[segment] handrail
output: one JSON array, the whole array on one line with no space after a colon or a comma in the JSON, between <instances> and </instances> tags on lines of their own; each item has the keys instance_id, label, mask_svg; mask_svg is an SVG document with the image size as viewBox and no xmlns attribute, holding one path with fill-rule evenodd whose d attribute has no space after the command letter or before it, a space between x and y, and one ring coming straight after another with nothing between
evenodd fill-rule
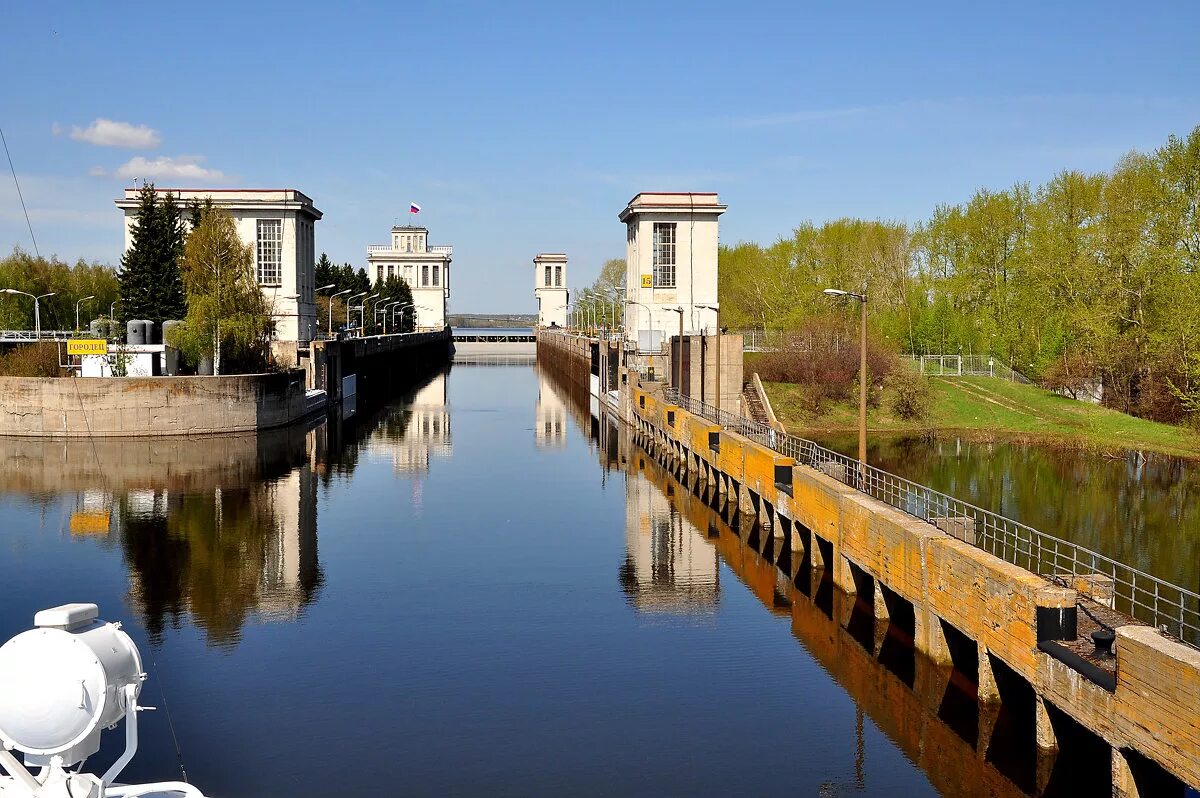
<instances>
[{"instance_id":1,"label":"handrail","mask_svg":"<svg viewBox=\"0 0 1200 798\"><path fill-rule=\"evenodd\" d=\"M669 402L794 459L797 464L808 466L893 507L934 526L947 522L974 529L976 546L1012 564L1053 580L1098 574L1110 577L1114 584L1114 608L1193 647L1200 648L1200 593L1178 586L1099 553L875 467L871 466L802 438L777 432L766 425L723 411L667 387L664 398Z\"/></svg>"}]
</instances>

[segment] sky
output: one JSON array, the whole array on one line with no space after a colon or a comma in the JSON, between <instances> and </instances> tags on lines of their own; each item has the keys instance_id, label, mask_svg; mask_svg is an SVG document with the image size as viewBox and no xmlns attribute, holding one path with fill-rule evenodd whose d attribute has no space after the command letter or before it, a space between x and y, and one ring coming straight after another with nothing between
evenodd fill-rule
<instances>
[{"instance_id":1,"label":"sky","mask_svg":"<svg viewBox=\"0 0 1200 798\"><path fill-rule=\"evenodd\" d=\"M1042 182L1064 169L1104 171L1131 149L1150 150L1200 124L1200 3L976 3L538 2L276 3L9 3L0 26L0 119L41 254L118 263L123 242L122 216L112 203L135 176L171 187L296 188L312 197L325 218L316 225L317 248L336 261L365 266L366 244L387 242L391 224L409 222L409 202L417 202L432 244L454 245L452 312L532 312L533 255L545 251L568 252L571 286L589 285L605 259L624 256L625 233L616 216L637 191L717 191L730 210L721 218L721 242L772 242L802 223L851 216L919 222L938 204L963 202L978 188ZM0 178L0 248L33 248L10 173Z\"/></svg>"}]
</instances>

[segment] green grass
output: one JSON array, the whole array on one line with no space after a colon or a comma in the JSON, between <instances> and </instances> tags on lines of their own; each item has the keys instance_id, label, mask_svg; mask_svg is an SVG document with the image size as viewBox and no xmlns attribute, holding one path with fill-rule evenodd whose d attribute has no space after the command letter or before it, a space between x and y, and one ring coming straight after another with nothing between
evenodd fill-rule
<instances>
[{"instance_id":1,"label":"green grass","mask_svg":"<svg viewBox=\"0 0 1200 798\"><path fill-rule=\"evenodd\" d=\"M1059 396L1037 387L987 377L931 378L931 411L925 423L906 421L892 413L886 391L879 407L868 411L868 427L877 432L936 432L973 433L983 437L1002 437L1043 441L1105 450L1142 449L1200 458L1200 435L1191 429L1143 420L1120 412ZM857 430L857 403L828 404L817 414L806 413L800 386L783 383L763 383L776 414L790 432L803 435Z\"/></svg>"}]
</instances>

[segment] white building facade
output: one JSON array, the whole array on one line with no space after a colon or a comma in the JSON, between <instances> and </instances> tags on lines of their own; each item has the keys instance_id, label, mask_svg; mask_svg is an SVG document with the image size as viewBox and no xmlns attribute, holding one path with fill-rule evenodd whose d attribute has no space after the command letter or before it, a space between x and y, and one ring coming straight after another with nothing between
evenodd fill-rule
<instances>
[{"instance_id":1,"label":"white building facade","mask_svg":"<svg viewBox=\"0 0 1200 798\"><path fill-rule=\"evenodd\" d=\"M658 351L664 341L679 333L681 307L684 334L696 334L715 324L715 312L700 306L717 306L718 250L718 218L728 207L720 204L716 193L667 192L642 192L633 198L618 217L627 226L626 337L637 344L639 351Z\"/></svg>"},{"instance_id":2,"label":"white building facade","mask_svg":"<svg viewBox=\"0 0 1200 798\"><path fill-rule=\"evenodd\" d=\"M545 327L556 325L565 328L569 301L569 292L567 286L567 256L562 253L541 253L534 258L534 294L538 304L538 326Z\"/></svg>"},{"instance_id":3,"label":"white building facade","mask_svg":"<svg viewBox=\"0 0 1200 798\"><path fill-rule=\"evenodd\" d=\"M184 189L162 188L155 191L161 196L172 194L184 209L184 220L191 223L185 207L190 203L211 199L214 205L233 217L240 240L254 249L255 275L276 325L275 341L305 344L314 338L317 328L317 314L314 300L315 260L315 223L323 217L309 197L294 189ZM127 251L132 243L132 231L137 218L139 188L125 188L123 197L114 202L124 212L125 222L124 246Z\"/></svg>"},{"instance_id":4,"label":"white building facade","mask_svg":"<svg viewBox=\"0 0 1200 798\"><path fill-rule=\"evenodd\" d=\"M450 269L454 247L428 245L428 228L416 226L394 226L391 232L391 241L387 244L367 245L368 274L374 286L393 276L398 276L410 286L416 311L416 330L440 330L445 329L450 295Z\"/></svg>"}]
</instances>

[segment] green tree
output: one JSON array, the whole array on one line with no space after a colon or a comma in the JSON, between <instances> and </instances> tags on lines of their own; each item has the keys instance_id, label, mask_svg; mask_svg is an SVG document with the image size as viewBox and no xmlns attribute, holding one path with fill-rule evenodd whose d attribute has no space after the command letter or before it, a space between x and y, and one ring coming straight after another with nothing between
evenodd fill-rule
<instances>
[{"instance_id":1,"label":"green tree","mask_svg":"<svg viewBox=\"0 0 1200 798\"><path fill-rule=\"evenodd\" d=\"M264 359L273 326L266 303L253 275L253 247L241 243L232 217L210 205L200 213L197 224L187 239L183 261L183 273L188 301L188 311L177 344L193 363L202 356L212 353L214 374L220 374L223 352Z\"/></svg>"},{"instance_id":2,"label":"green tree","mask_svg":"<svg viewBox=\"0 0 1200 798\"><path fill-rule=\"evenodd\" d=\"M339 287L330 290L335 291L340 290L339 281L339 276L337 268L328 257L323 251L315 265L315 285L319 287L332 284Z\"/></svg>"},{"instance_id":3,"label":"green tree","mask_svg":"<svg viewBox=\"0 0 1200 798\"><path fill-rule=\"evenodd\" d=\"M152 183L146 183L139 193L139 208L131 229L131 245L121 259L120 287L122 319L149 319L160 325L166 320L183 318L187 310L180 265L185 237L181 210L174 196L169 193L160 198Z\"/></svg>"},{"instance_id":4,"label":"green tree","mask_svg":"<svg viewBox=\"0 0 1200 798\"><path fill-rule=\"evenodd\" d=\"M626 263L624 259L609 259L602 265L598 276L591 286L583 289L575 299L575 304L581 320L585 314L589 320L593 319L602 326L618 325L623 318L623 307L624 295L620 289L625 285Z\"/></svg>"}]
</instances>

